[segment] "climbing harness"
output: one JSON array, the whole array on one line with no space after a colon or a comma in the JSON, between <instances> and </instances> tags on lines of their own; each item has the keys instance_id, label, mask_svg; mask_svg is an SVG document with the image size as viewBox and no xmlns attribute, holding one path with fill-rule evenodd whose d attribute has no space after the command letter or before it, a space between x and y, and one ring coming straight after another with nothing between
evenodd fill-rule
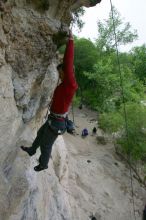
<instances>
[{"instance_id":1,"label":"climbing harness","mask_svg":"<svg viewBox=\"0 0 146 220\"><path fill-rule=\"evenodd\" d=\"M113 26L115 42L116 51L117 57L118 69L120 77L120 84L122 97L124 109L124 117L125 123L126 137L128 145L130 145L129 140L129 135L128 128L127 117L125 101L124 91L123 84L122 72L121 71L119 55L118 44L116 32L114 16L112 0L110 0L111 10L112 18L113 22ZM133 179L132 175L131 160L131 156L129 152L129 162L130 176L131 190L133 206L134 218L136 220L136 211L135 207L134 194Z\"/></svg>"}]
</instances>

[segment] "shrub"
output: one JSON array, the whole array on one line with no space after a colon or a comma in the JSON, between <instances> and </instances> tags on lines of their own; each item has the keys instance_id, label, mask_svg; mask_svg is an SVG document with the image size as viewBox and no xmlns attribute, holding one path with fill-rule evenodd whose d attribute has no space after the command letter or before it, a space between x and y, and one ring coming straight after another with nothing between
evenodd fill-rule
<instances>
[{"instance_id":1,"label":"shrub","mask_svg":"<svg viewBox=\"0 0 146 220\"><path fill-rule=\"evenodd\" d=\"M99 124L101 128L105 131L109 133L117 132L120 131L120 136L121 137L117 138L117 143L120 144L122 152L125 154L129 155L130 153L132 160L137 160L142 159L146 157L146 107L141 104L135 103L127 103L125 107L126 107L126 118L122 107L118 112L102 114L99 118Z\"/></svg>"}]
</instances>

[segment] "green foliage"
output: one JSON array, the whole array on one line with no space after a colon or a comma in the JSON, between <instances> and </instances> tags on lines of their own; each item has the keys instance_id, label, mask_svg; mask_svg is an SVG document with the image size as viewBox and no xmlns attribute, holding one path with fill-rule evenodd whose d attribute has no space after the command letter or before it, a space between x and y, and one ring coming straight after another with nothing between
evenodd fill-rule
<instances>
[{"instance_id":1,"label":"green foliage","mask_svg":"<svg viewBox=\"0 0 146 220\"><path fill-rule=\"evenodd\" d=\"M79 107L79 106L81 103L81 97L75 95L73 99L73 105L77 107Z\"/></svg>"},{"instance_id":2,"label":"green foliage","mask_svg":"<svg viewBox=\"0 0 146 220\"><path fill-rule=\"evenodd\" d=\"M100 48L102 50L109 50L109 48L114 48L115 46L115 41L114 28L113 24L112 13L110 12L108 20L106 20L103 22L98 21L98 28L99 36L97 40L96 39L97 47ZM138 37L137 32L136 30L132 31L131 30L131 25L127 22L128 23L123 23L122 18L121 20L120 13L115 9L117 8L113 7L113 11L114 23L116 31L117 44L120 45L125 45L125 44L133 42Z\"/></svg>"},{"instance_id":3,"label":"green foliage","mask_svg":"<svg viewBox=\"0 0 146 220\"><path fill-rule=\"evenodd\" d=\"M121 151L126 154L131 155L133 160L137 160L146 158L146 108L141 104L141 100L145 100L144 95L144 89L143 82L145 82L146 66L146 46L134 48L130 53L119 53L120 66L118 65L117 54L114 48L115 44L113 30L113 21L110 13L109 19L104 22L98 22L99 37L96 41L96 44L92 43L89 39L75 39L75 66L77 79L82 95L78 92L77 95L78 104L82 101L93 109L94 109L101 113L99 119L99 126L105 131L111 133L118 132L119 136L117 142L121 147ZM124 45L134 41L137 37L136 31L131 31L131 27L129 23L123 24L123 23L118 12L114 9L115 24L117 35L117 41L118 45ZM125 116L123 103L125 104L126 114L126 119Z\"/></svg>"},{"instance_id":4,"label":"green foliage","mask_svg":"<svg viewBox=\"0 0 146 220\"><path fill-rule=\"evenodd\" d=\"M117 132L119 136L116 143L121 146L121 152L127 155L130 154L133 160L146 159L146 108L144 105L140 104L142 100L145 100L144 86L146 74L146 46L138 47L134 48L130 53L119 53L120 66L118 65L117 58L117 54L114 48L115 45L113 31L113 26L110 13L109 19L103 23L99 22L98 24L99 30L99 37L95 44L88 39L83 38L79 39L75 37L75 69L77 81L79 85L78 93L74 100L74 104L78 106L82 102L99 112L99 126L106 132L110 133ZM136 31L132 32L130 24L123 24L118 12L115 9L115 22L117 33L118 45L126 44L133 41L137 36ZM64 48L60 48L60 51L64 52ZM126 109L126 115L124 114Z\"/></svg>"},{"instance_id":5,"label":"green foliage","mask_svg":"<svg viewBox=\"0 0 146 220\"><path fill-rule=\"evenodd\" d=\"M133 74L131 70L128 65L125 65L125 61L121 66L122 87L121 88L121 83L120 74L118 68L118 67L115 62L116 54L114 53L107 56L103 56L97 63L94 67L94 68L93 72L84 72L85 77L89 80L87 80L88 84L88 87L86 87L86 91L84 93L86 96L87 101L85 100L86 103L99 111L103 112L104 111L115 111L115 110L120 108L120 106L123 102L124 98L124 102L128 102L130 101L134 102L138 102L143 99L144 89L143 85L142 84ZM124 93L124 97L123 98L123 93Z\"/></svg>"},{"instance_id":6,"label":"green foliage","mask_svg":"<svg viewBox=\"0 0 146 220\"><path fill-rule=\"evenodd\" d=\"M96 48L94 44L88 39L82 38L81 39L75 38L75 58L74 62L76 67L76 71L81 73L85 71L89 71L93 70L93 67L94 65L97 61L97 57L98 57Z\"/></svg>"},{"instance_id":7,"label":"green foliage","mask_svg":"<svg viewBox=\"0 0 146 220\"><path fill-rule=\"evenodd\" d=\"M125 107L126 111L126 118L125 115L123 105L121 108L118 112L106 113L101 114L99 118L99 124L102 129L107 132L111 133L116 132L120 132L120 136L117 140L117 143L121 145L122 152L128 155L130 154L133 160L137 160L142 159L146 156L146 109L142 104L138 103L127 103Z\"/></svg>"},{"instance_id":8,"label":"green foliage","mask_svg":"<svg viewBox=\"0 0 146 220\"><path fill-rule=\"evenodd\" d=\"M85 71L92 71L93 69L94 64L97 62L97 58L98 56L96 51L96 47L95 46L90 40L82 38L81 39L75 38L75 57L74 61L76 76L80 89L81 90L77 90L82 94L85 90L88 85L89 82L83 73Z\"/></svg>"},{"instance_id":9,"label":"green foliage","mask_svg":"<svg viewBox=\"0 0 146 220\"><path fill-rule=\"evenodd\" d=\"M80 90L79 89L78 95L82 94L82 99L86 104L99 111L113 111L116 109L120 108L120 106L123 101L121 83L121 77L119 71L119 67L117 61L117 56L116 52L114 48L115 42L114 43L113 24L111 12L107 21L98 23L99 33L99 37L95 44L89 40L82 38L80 39L76 38L75 43L75 62L76 75ZM143 91L143 87L139 81L133 73L134 71L132 63L132 56L125 53L120 54L120 61L122 78L124 86L124 96L125 102L130 101L137 101L142 98ZM116 25L118 44L125 44L133 41L137 36L136 32L133 33L130 29L132 27L128 24L123 24L123 23L118 12L114 8L115 27Z\"/></svg>"},{"instance_id":10,"label":"green foliage","mask_svg":"<svg viewBox=\"0 0 146 220\"><path fill-rule=\"evenodd\" d=\"M84 14L85 13L85 9L84 11L83 7L81 7L77 9L76 10L73 14L73 17L72 24L70 25L75 26L81 31L82 27L83 29L84 23L81 18Z\"/></svg>"},{"instance_id":11,"label":"green foliage","mask_svg":"<svg viewBox=\"0 0 146 220\"><path fill-rule=\"evenodd\" d=\"M119 112L116 111L114 112L115 111L108 113L103 113L99 115L99 127L106 132L109 133L117 132L121 130L123 126L123 118Z\"/></svg>"},{"instance_id":12,"label":"green foliage","mask_svg":"<svg viewBox=\"0 0 146 220\"><path fill-rule=\"evenodd\" d=\"M132 65L133 65L135 69L134 72L137 77L141 80L142 80L145 85L146 83L146 45L142 45L141 47L136 47L131 51L132 61Z\"/></svg>"}]
</instances>

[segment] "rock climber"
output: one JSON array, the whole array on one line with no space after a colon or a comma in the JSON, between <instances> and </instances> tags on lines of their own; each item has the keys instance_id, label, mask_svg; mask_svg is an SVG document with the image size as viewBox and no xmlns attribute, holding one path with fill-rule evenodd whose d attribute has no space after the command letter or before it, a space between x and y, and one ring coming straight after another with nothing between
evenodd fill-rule
<instances>
[{"instance_id":1,"label":"rock climber","mask_svg":"<svg viewBox=\"0 0 146 220\"><path fill-rule=\"evenodd\" d=\"M97 128L95 127L93 127L92 132L93 135L95 135L97 131Z\"/></svg>"},{"instance_id":2,"label":"rock climber","mask_svg":"<svg viewBox=\"0 0 146 220\"><path fill-rule=\"evenodd\" d=\"M31 147L27 147L21 146L21 149L26 152L27 152L29 156L33 156L36 152L37 148L40 147L41 153L40 157L39 158L39 163L38 165L34 167L34 170L38 172L40 171L48 168L48 165L49 159L51 155L52 147L55 141L59 134L63 134L66 130L66 119L68 112L70 106L74 95L78 87L75 77L74 73L74 69L73 65L74 61L74 47L73 36L71 31L69 31L69 38L66 46L65 55L64 53L63 63L58 65L57 68L61 82L56 88L54 92L50 108L50 113L47 120L42 127L38 130L37 135Z\"/></svg>"}]
</instances>

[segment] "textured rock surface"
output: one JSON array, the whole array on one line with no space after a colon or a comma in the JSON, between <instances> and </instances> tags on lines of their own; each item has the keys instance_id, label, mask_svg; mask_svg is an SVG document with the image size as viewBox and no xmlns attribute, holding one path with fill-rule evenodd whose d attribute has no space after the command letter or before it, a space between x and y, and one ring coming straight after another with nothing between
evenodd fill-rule
<instances>
[{"instance_id":1,"label":"textured rock surface","mask_svg":"<svg viewBox=\"0 0 146 220\"><path fill-rule=\"evenodd\" d=\"M82 220L89 219L89 215L93 212L97 219L118 219L117 216L121 214L121 220L130 220L129 215L125 217L124 213L119 207L125 202L124 208L128 210L128 203L131 199L129 189L125 183L129 177L124 181L122 186L120 182L120 175L127 172L126 168L120 162L121 172L118 172L112 164L113 157L108 154L96 160L95 155L97 153L95 145L92 150L93 156L89 160L94 160L94 166L84 169L84 157L88 151L87 147L90 143L88 141L83 153L80 149L84 142L80 142L80 138L74 139L65 135L65 143L62 137L58 138L54 146L52 156L49 165L49 169L38 174L33 171L33 167L37 164L36 160L39 156L39 151L31 159L23 152L18 148L22 144L30 146L36 134L37 129L41 126L50 98L58 80L56 69L58 62L57 47L63 42L68 31L69 25L72 18L71 11L83 5L89 7L95 5L100 0L69 0L48 0L48 10L43 12L38 10L35 4L41 2L38 0L0 0L0 220ZM136 182L137 196L137 206L139 211L143 200L141 194L142 190ZM95 190L97 185L103 190ZM112 167L113 171L105 167ZM117 175L113 176L113 172L117 172ZM96 177L93 179L92 171ZM129 190L127 195L124 190ZM117 215L112 215L113 210ZM112 188L117 181L116 187ZM100 180L99 176L103 172ZM109 214L110 218L105 217ZM123 185L127 187L123 189ZM129 208L131 210L131 202Z\"/></svg>"}]
</instances>

